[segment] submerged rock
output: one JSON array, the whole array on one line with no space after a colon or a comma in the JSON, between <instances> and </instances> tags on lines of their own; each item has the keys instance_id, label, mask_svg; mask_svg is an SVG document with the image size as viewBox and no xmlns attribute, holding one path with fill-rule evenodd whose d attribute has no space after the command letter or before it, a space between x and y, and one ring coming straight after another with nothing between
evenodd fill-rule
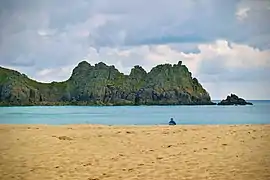
<instances>
[{"instance_id":1,"label":"submerged rock","mask_svg":"<svg viewBox=\"0 0 270 180\"><path fill-rule=\"evenodd\" d=\"M242 98L240 98L236 95L234 94L229 95L231 96L226 96L228 97L224 100L223 100L216 105L254 105L251 103L246 101Z\"/></svg>"}]
</instances>

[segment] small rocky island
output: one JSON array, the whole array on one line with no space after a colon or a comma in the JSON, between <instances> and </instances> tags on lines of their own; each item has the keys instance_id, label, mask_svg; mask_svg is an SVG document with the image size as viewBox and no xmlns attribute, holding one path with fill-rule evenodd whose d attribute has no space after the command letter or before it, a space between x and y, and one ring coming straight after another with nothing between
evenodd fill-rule
<instances>
[{"instance_id":1,"label":"small rocky island","mask_svg":"<svg viewBox=\"0 0 270 180\"><path fill-rule=\"evenodd\" d=\"M246 101L242 98L240 98L236 95L234 94L229 95L231 96L226 96L228 97L224 100L223 100L216 105L254 105L251 103Z\"/></svg>"}]
</instances>

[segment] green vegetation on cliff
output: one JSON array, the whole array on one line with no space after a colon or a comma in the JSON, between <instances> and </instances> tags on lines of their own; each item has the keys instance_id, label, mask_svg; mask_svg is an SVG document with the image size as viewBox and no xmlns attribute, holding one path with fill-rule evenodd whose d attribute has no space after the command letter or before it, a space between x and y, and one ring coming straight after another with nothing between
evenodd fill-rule
<instances>
[{"instance_id":1,"label":"green vegetation on cliff","mask_svg":"<svg viewBox=\"0 0 270 180\"><path fill-rule=\"evenodd\" d=\"M166 64L155 66L148 74L141 66L135 66L131 71L129 75L125 75L117 70L114 66L108 66L101 62L92 66L88 62L84 61L79 63L77 67L73 71L71 76L68 80L63 82L41 83L30 79L25 75L18 72L0 67L0 105L196 105L213 104L208 93L201 85L196 78L192 78L191 74L188 69L180 60L178 64Z\"/></svg>"}]
</instances>

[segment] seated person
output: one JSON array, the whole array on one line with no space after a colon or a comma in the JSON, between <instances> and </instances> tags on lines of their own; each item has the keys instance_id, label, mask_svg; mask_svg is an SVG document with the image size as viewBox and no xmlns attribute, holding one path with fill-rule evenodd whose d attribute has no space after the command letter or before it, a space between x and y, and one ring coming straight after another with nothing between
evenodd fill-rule
<instances>
[{"instance_id":1,"label":"seated person","mask_svg":"<svg viewBox=\"0 0 270 180\"><path fill-rule=\"evenodd\" d=\"M169 123L169 125L176 125L176 123L173 119L172 117Z\"/></svg>"}]
</instances>

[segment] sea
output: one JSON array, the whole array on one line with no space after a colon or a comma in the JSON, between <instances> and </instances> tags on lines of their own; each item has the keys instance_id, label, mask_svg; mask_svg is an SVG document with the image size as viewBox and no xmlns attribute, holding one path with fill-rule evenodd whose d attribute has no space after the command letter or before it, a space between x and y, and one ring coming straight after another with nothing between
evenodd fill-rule
<instances>
[{"instance_id":1,"label":"sea","mask_svg":"<svg viewBox=\"0 0 270 180\"><path fill-rule=\"evenodd\" d=\"M210 125L233 124L231 125L240 124L270 124L270 100L249 100L255 105L251 106L218 106L214 105L206 106L208 105L200 106L40 106L18 107L0 107L0 124L40 124L55 125L78 124L89 124L112 125L167 125L171 117L173 118L178 125Z\"/></svg>"}]
</instances>

